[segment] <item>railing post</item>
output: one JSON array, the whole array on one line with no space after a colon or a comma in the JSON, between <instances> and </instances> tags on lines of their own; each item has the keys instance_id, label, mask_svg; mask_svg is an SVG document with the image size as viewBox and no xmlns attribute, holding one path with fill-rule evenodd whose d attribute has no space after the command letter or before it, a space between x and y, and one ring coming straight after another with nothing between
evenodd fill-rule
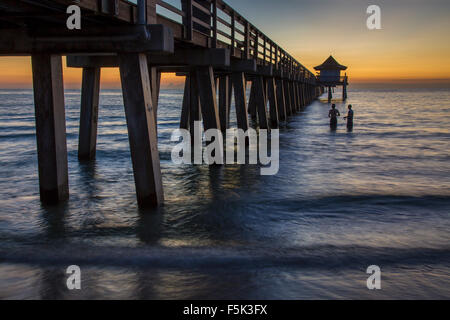
<instances>
[{"instance_id":1,"label":"railing post","mask_svg":"<svg viewBox=\"0 0 450 320\"><path fill-rule=\"evenodd\" d=\"M248 21L246 21L245 26L245 40L244 38L245 46L245 54L244 52L245 59L249 59L250 55L250 25Z\"/></svg>"},{"instance_id":2,"label":"railing post","mask_svg":"<svg viewBox=\"0 0 450 320\"><path fill-rule=\"evenodd\" d=\"M232 11L231 16L231 55L234 56L235 48L235 38L236 40L235 31L236 27L235 26L235 13L236 12Z\"/></svg>"},{"instance_id":3,"label":"railing post","mask_svg":"<svg viewBox=\"0 0 450 320\"><path fill-rule=\"evenodd\" d=\"M137 0L138 16L138 24L141 25L146 25L147 23L147 0Z\"/></svg>"},{"instance_id":4,"label":"railing post","mask_svg":"<svg viewBox=\"0 0 450 320\"><path fill-rule=\"evenodd\" d=\"M156 6L157 0L147 0L147 24L156 24L157 22Z\"/></svg>"},{"instance_id":5,"label":"railing post","mask_svg":"<svg viewBox=\"0 0 450 320\"><path fill-rule=\"evenodd\" d=\"M185 18L183 19L184 27L184 34L185 40L190 41L192 41L193 37L193 9L192 0L186 0L186 7Z\"/></svg>"},{"instance_id":6,"label":"railing post","mask_svg":"<svg viewBox=\"0 0 450 320\"><path fill-rule=\"evenodd\" d=\"M267 57L266 52L266 48L267 44L266 37L264 37L264 43L263 56L264 64L265 66L267 64L266 59L266 55Z\"/></svg>"},{"instance_id":7,"label":"railing post","mask_svg":"<svg viewBox=\"0 0 450 320\"><path fill-rule=\"evenodd\" d=\"M254 48L254 52L253 56L256 61L258 59L259 43L259 34L257 30L255 32Z\"/></svg>"},{"instance_id":8,"label":"railing post","mask_svg":"<svg viewBox=\"0 0 450 320\"><path fill-rule=\"evenodd\" d=\"M279 68L279 62L278 57L279 49L277 45L275 48L275 66L278 71Z\"/></svg>"},{"instance_id":9,"label":"railing post","mask_svg":"<svg viewBox=\"0 0 450 320\"><path fill-rule=\"evenodd\" d=\"M217 46L217 34L218 36L217 29L217 0L213 0L212 2L213 8L213 35L212 44L212 48L216 48Z\"/></svg>"}]
</instances>

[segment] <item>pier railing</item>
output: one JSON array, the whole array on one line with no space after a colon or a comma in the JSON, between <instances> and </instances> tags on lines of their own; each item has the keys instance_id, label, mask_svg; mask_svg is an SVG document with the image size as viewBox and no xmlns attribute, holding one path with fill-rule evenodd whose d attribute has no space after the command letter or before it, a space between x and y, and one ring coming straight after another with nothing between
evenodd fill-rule
<instances>
[{"instance_id":1,"label":"pier railing","mask_svg":"<svg viewBox=\"0 0 450 320\"><path fill-rule=\"evenodd\" d=\"M209 37L208 45L212 48L227 46L230 50L232 56L244 59L255 59L259 65L271 65L277 70L283 71L307 79L311 81L315 80L315 75L311 72L259 29L255 26L222 0L145 0L145 2L153 2L157 15L167 18L183 25L183 41L193 41L195 31ZM137 4L139 0L132 0L128 2ZM150 6L146 4L147 11Z\"/></svg>"}]
</instances>

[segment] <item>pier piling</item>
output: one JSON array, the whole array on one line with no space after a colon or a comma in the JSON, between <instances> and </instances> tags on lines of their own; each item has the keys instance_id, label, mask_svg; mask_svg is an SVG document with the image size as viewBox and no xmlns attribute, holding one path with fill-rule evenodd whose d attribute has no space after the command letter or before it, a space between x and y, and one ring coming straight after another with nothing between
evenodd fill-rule
<instances>
[{"instance_id":1,"label":"pier piling","mask_svg":"<svg viewBox=\"0 0 450 320\"><path fill-rule=\"evenodd\" d=\"M43 54L33 54L32 59L33 87L34 93L36 124L36 131L38 158L40 197L42 202L46 204L54 204L65 200L69 197L68 180L68 170L66 136L65 109L62 64L62 57L59 55Z\"/></svg>"},{"instance_id":2,"label":"pier piling","mask_svg":"<svg viewBox=\"0 0 450 320\"><path fill-rule=\"evenodd\" d=\"M277 100L278 104L278 108L280 116L280 120L285 121L287 120L287 114L285 96L284 84L283 80L279 79L277 79L276 84Z\"/></svg>"},{"instance_id":3,"label":"pier piling","mask_svg":"<svg viewBox=\"0 0 450 320\"><path fill-rule=\"evenodd\" d=\"M141 208L152 207L163 204L164 197L157 140L155 115L152 104L151 87L146 54L128 53L126 54L119 54L120 70L124 102L133 167L136 189L138 203Z\"/></svg>"},{"instance_id":4,"label":"pier piling","mask_svg":"<svg viewBox=\"0 0 450 320\"><path fill-rule=\"evenodd\" d=\"M81 160L90 160L95 159L96 152L97 134L98 114L100 90L100 79L101 69L98 67L92 67L90 68L83 68L82 81L81 106L80 117L79 135L78 158Z\"/></svg>"}]
</instances>

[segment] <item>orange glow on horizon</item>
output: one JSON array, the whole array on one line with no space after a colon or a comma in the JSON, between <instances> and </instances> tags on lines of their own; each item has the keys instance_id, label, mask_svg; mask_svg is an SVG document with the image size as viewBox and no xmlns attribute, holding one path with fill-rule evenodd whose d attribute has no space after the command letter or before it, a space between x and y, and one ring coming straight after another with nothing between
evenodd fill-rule
<instances>
[{"instance_id":1,"label":"orange glow on horizon","mask_svg":"<svg viewBox=\"0 0 450 320\"><path fill-rule=\"evenodd\" d=\"M398 61L390 55L381 55L375 60L369 61L362 55L355 54L350 57L345 58L343 54L334 54L335 58L341 63L348 66L347 73L351 83L382 83L420 81L431 83L445 81L450 82L450 64L443 65L441 60L448 59L438 52L434 58L428 59L426 64L416 64L417 56L413 56L408 59L404 58L402 61ZM0 88L31 88L32 84L31 61L30 57L0 57ZM77 68L67 68L64 57L63 61L64 82L67 89L79 89L81 86L81 78L82 70ZM120 77L118 68L103 68L101 76L102 88L120 88ZM327 54L323 55L318 59L316 54L305 54L305 52L293 55L310 70L314 72L313 66L321 64L328 56ZM163 74L161 85L163 89L178 89L183 88L184 81L184 77L178 77L174 74Z\"/></svg>"},{"instance_id":2,"label":"orange glow on horizon","mask_svg":"<svg viewBox=\"0 0 450 320\"><path fill-rule=\"evenodd\" d=\"M32 70L30 57L0 57L0 68L1 72L0 77L0 88L6 88L10 89L17 88L32 88ZM65 58L63 58L63 64L64 84L67 89L77 89L81 87L82 68L66 68ZM102 88L110 88L115 89L121 87L120 82L120 76L118 68L102 68L101 77ZM184 77L179 77L174 74L168 73L162 75L161 87L166 89L183 87L184 81Z\"/></svg>"}]
</instances>

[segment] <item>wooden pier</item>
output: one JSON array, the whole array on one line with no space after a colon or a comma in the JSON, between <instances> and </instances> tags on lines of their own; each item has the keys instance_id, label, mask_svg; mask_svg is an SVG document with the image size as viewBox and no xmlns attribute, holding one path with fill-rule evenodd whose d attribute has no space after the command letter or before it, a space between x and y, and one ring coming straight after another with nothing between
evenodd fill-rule
<instances>
[{"instance_id":1,"label":"wooden pier","mask_svg":"<svg viewBox=\"0 0 450 320\"><path fill-rule=\"evenodd\" d=\"M185 89L180 118L180 127L193 130L193 122L202 119L205 130L213 128L224 130L228 128L232 96L234 92L238 128L245 130L249 129L249 116L262 129L278 128L280 121L286 121L324 92L313 74L262 32L222 0L181 0L179 8L161 0L93 0L0 0L0 56L26 55L32 57L32 63L41 200L45 203L56 203L66 200L69 194L62 59L66 54L68 67L83 68L79 145L79 160L91 160L95 158L100 87L101 68L119 66L138 203L140 207L152 207L164 204L164 196L157 143L157 112L161 73L168 72L186 76ZM81 8L82 30L70 30L66 27L67 7L74 4ZM247 82L251 82L250 98L246 99ZM168 14L157 14L159 10Z\"/></svg>"}]
</instances>

